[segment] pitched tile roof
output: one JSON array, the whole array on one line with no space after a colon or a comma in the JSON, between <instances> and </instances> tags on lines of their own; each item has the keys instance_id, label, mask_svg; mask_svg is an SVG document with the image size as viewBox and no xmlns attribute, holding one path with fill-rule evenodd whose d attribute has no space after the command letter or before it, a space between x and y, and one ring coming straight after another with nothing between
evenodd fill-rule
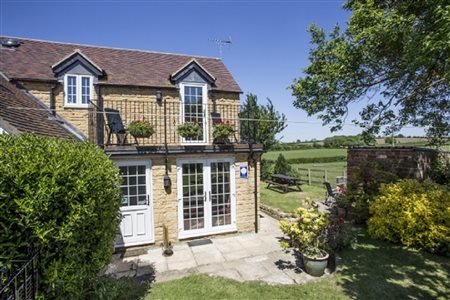
<instances>
[{"instance_id":1,"label":"pitched tile roof","mask_svg":"<svg viewBox=\"0 0 450 300\"><path fill-rule=\"evenodd\" d=\"M79 138L67 127L68 125L59 121L51 114L49 110L36 99L17 88L16 86L7 81L4 77L0 75L0 126L5 126L12 127L13 131L33 133L39 135L51 136L67 138Z\"/></svg>"},{"instance_id":2,"label":"pitched tile roof","mask_svg":"<svg viewBox=\"0 0 450 300\"><path fill-rule=\"evenodd\" d=\"M78 49L86 57L105 72L106 76L98 82L118 85L144 86L159 87L175 87L170 80L170 76L193 59L194 59L216 79L213 89L232 92L241 92L240 88L224 64L221 59L144 51L91 46L44 41L13 37L22 44L15 49L0 48L0 70L6 74L9 78L18 79L55 80L55 76L52 71L51 66L60 61ZM2 41L8 37L0 37Z\"/></svg>"}]
</instances>

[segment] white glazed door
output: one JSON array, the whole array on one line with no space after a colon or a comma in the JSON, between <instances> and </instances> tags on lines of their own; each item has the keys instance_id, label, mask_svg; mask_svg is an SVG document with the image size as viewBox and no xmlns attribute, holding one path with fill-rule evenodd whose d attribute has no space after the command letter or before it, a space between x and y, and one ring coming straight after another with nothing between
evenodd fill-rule
<instances>
[{"instance_id":1,"label":"white glazed door","mask_svg":"<svg viewBox=\"0 0 450 300\"><path fill-rule=\"evenodd\" d=\"M153 231L151 188L150 182L151 174L151 166L149 161L122 161L116 163L119 168L122 178L121 190L122 192L122 204L120 211L122 218L120 225L120 236L117 237L116 246L132 246L151 243L154 242Z\"/></svg>"},{"instance_id":2,"label":"white glazed door","mask_svg":"<svg viewBox=\"0 0 450 300\"><path fill-rule=\"evenodd\" d=\"M232 159L217 159L215 160L182 160L178 162L177 170L178 174L178 202L179 224L179 238L185 238L224 232L236 231L236 199L234 173L234 165Z\"/></svg>"}]
</instances>

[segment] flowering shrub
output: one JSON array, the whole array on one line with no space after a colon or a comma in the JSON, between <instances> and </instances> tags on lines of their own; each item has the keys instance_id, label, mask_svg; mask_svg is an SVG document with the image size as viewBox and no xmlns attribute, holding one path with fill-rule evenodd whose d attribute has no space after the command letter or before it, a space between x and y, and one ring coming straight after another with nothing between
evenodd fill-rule
<instances>
[{"instance_id":1,"label":"flowering shrub","mask_svg":"<svg viewBox=\"0 0 450 300\"><path fill-rule=\"evenodd\" d=\"M352 232L352 227L350 223L346 222L343 218L338 218L331 221L329 226L327 228L327 241L329 249L333 251L338 251L342 249L346 248L352 245L356 241L356 237L353 231Z\"/></svg>"},{"instance_id":2,"label":"flowering shrub","mask_svg":"<svg viewBox=\"0 0 450 300\"><path fill-rule=\"evenodd\" d=\"M385 239L394 242L399 242L407 246L423 248L436 252L446 252L450 255L450 191L444 187L437 184L429 180L422 182L410 179L405 179L393 184L383 185L380 190L381 192L370 205L370 211L372 215L368 222L368 227L369 233L372 237Z\"/></svg>"},{"instance_id":3,"label":"flowering shrub","mask_svg":"<svg viewBox=\"0 0 450 300\"><path fill-rule=\"evenodd\" d=\"M154 133L154 129L152 124L144 119L142 120L138 120L130 122L128 126L128 130L132 136L136 137L149 137Z\"/></svg>"},{"instance_id":4,"label":"flowering shrub","mask_svg":"<svg viewBox=\"0 0 450 300\"><path fill-rule=\"evenodd\" d=\"M289 238L289 242L285 241L280 242L283 248L292 247L296 247L301 253L310 257L322 257L324 252L327 247L327 240L326 231L328 224L328 219L325 213L321 212L314 208L308 209L300 207L293 211L293 214L297 217L295 221L289 221L281 220L279 224L281 231Z\"/></svg>"},{"instance_id":5,"label":"flowering shrub","mask_svg":"<svg viewBox=\"0 0 450 300\"><path fill-rule=\"evenodd\" d=\"M177 130L178 134L183 137L185 138L190 137L197 137L202 135L202 129L200 125L198 123L194 122L192 123L186 123L178 125Z\"/></svg>"},{"instance_id":6,"label":"flowering shrub","mask_svg":"<svg viewBox=\"0 0 450 300\"><path fill-rule=\"evenodd\" d=\"M225 122L219 121L221 122L214 123L213 126L213 137L216 138L225 138L233 134L234 132L233 128L232 127L227 120L227 122Z\"/></svg>"}]
</instances>

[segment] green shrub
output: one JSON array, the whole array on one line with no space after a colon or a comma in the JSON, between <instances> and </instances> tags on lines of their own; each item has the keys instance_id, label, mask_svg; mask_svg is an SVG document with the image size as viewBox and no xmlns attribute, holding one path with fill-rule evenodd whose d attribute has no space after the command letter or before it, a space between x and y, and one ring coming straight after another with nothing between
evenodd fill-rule
<instances>
[{"instance_id":1,"label":"green shrub","mask_svg":"<svg viewBox=\"0 0 450 300\"><path fill-rule=\"evenodd\" d=\"M260 163L261 168L260 173L260 179L262 180L266 180L270 178L270 176L273 174L274 162L266 159L261 159L261 165Z\"/></svg>"},{"instance_id":2,"label":"green shrub","mask_svg":"<svg viewBox=\"0 0 450 300\"><path fill-rule=\"evenodd\" d=\"M285 175L297 177L299 175L297 172L290 164L281 153L278 157L274 164L273 169L273 173L276 174L283 174Z\"/></svg>"},{"instance_id":3,"label":"green shrub","mask_svg":"<svg viewBox=\"0 0 450 300\"><path fill-rule=\"evenodd\" d=\"M450 243L450 191L444 187L427 180L421 183L416 180L409 179L405 179L398 182L382 186L380 190L380 195L376 197L370 206L370 211L372 215L368 222L368 229L369 233L372 237L385 239L394 242L399 242L406 246L424 248L436 252L445 252L450 255L449 247Z\"/></svg>"},{"instance_id":4,"label":"green shrub","mask_svg":"<svg viewBox=\"0 0 450 300\"><path fill-rule=\"evenodd\" d=\"M102 151L91 144L25 135L18 136L0 135L0 256L3 264L8 265L11 259L20 259L26 257L29 245L34 245L41 254L40 262L42 275L40 279L40 289L45 298L56 299L83 299L92 287L94 280L111 259L113 243L119 222L120 192L119 173L113 162Z\"/></svg>"},{"instance_id":5,"label":"green shrub","mask_svg":"<svg viewBox=\"0 0 450 300\"><path fill-rule=\"evenodd\" d=\"M441 153L436 156L436 157L433 162L433 163L430 176L432 180L439 184L445 185L450 187L450 157L445 155Z\"/></svg>"},{"instance_id":6,"label":"green shrub","mask_svg":"<svg viewBox=\"0 0 450 300\"><path fill-rule=\"evenodd\" d=\"M348 189L344 196L340 197L340 201L344 206L349 207L354 219L356 223L365 223L368 219L370 215L369 212L369 205L379 193L379 189L382 184L392 183L398 181L398 176L391 170L387 166L383 166L379 163L375 161L369 161L359 166L358 170L355 170L354 178L352 178L348 183Z\"/></svg>"}]
</instances>

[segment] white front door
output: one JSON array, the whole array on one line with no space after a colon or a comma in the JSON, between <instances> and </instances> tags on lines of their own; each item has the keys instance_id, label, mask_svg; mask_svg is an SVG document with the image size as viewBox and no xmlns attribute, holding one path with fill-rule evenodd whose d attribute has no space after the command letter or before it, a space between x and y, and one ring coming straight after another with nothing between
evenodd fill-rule
<instances>
[{"instance_id":1,"label":"white front door","mask_svg":"<svg viewBox=\"0 0 450 300\"><path fill-rule=\"evenodd\" d=\"M120 234L116 241L116 246L132 246L151 243L154 242L153 229L152 196L151 198L151 165L149 161L118 161L116 164L120 171L123 180L121 185L122 197L122 205L120 211L122 218L120 225Z\"/></svg>"},{"instance_id":2,"label":"white front door","mask_svg":"<svg viewBox=\"0 0 450 300\"><path fill-rule=\"evenodd\" d=\"M234 231L236 230L236 199L234 169L234 161L229 159L194 160L179 160L177 163L177 181L179 238L185 238L204 235Z\"/></svg>"}]
</instances>

